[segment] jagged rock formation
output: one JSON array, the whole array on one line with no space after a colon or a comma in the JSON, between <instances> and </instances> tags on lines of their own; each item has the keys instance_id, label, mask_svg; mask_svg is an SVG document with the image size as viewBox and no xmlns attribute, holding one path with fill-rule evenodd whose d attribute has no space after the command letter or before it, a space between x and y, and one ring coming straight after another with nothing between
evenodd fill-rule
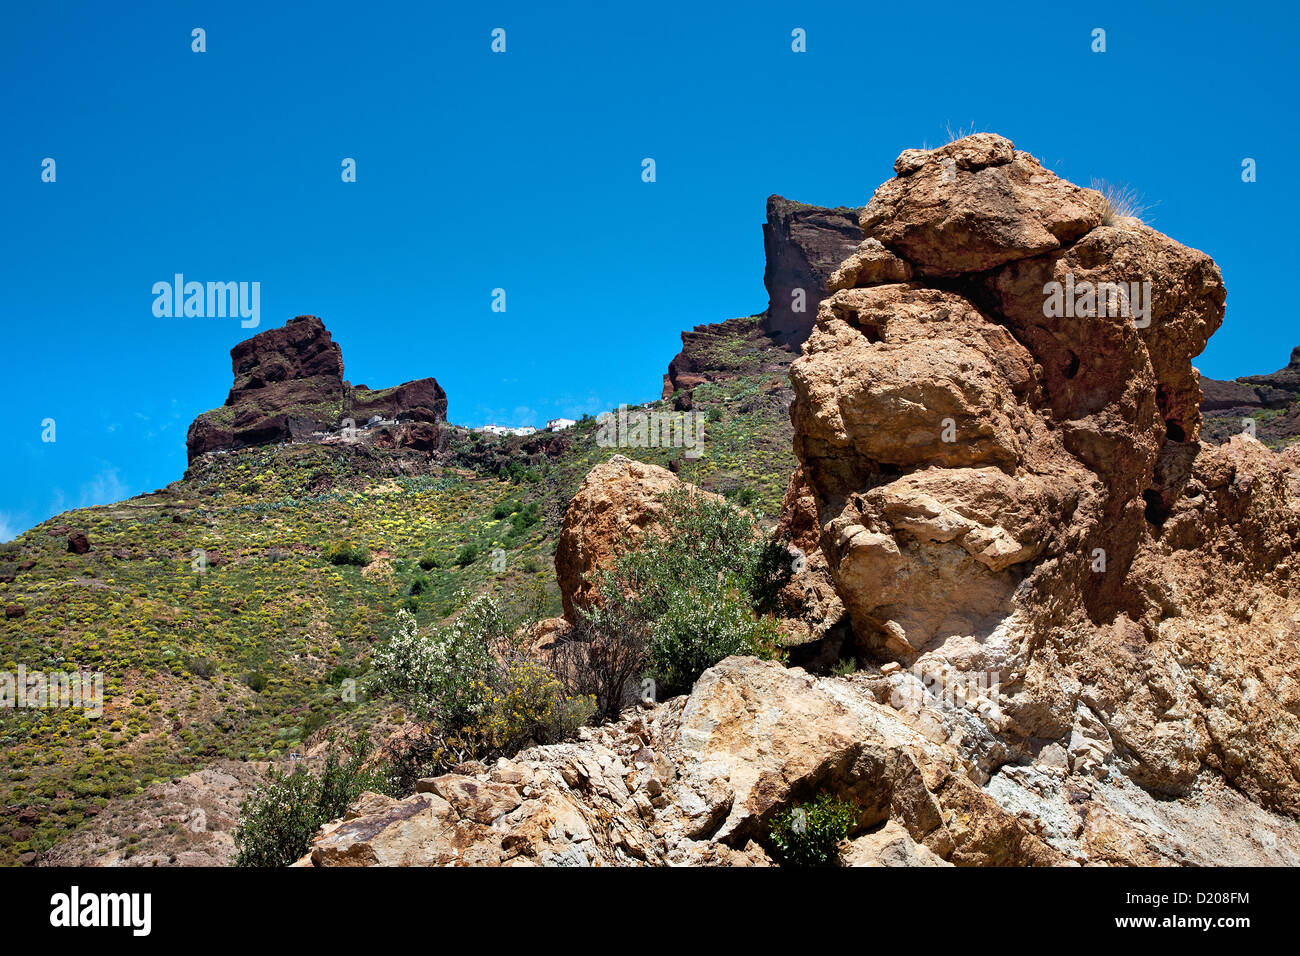
<instances>
[{"instance_id":1,"label":"jagged rock formation","mask_svg":"<svg viewBox=\"0 0 1300 956\"><path fill-rule=\"evenodd\" d=\"M913 674L821 678L754 658L730 658L703 674L689 696L627 712L620 722L584 731L580 741L532 749L488 767L475 762L418 784L417 793L402 800L366 793L344 818L322 828L301 866L436 865L770 865L766 827L776 813L825 789L855 801L860 815L840 857L845 865L1055 865L1084 862L1295 865L1300 862L1300 834L1291 822L1271 816L1230 789L1208 782L1183 803L1158 800L1123 778L1071 777L1060 753L1045 753L1041 762L1003 768L991 777L983 769L999 746L973 708L931 706Z\"/></svg>"},{"instance_id":2,"label":"jagged rock formation","mask_svg":"<svg viewBox=\"0 0 1300 956\"><path fill-rule=\"evenodd\" d=\"M679 392L685 407L690 408L690 392L696 386L706 382L724 381L747 375L764 374L784 374L794 356L785 348L776 344L763 328L762 316L730 319L720 323L697 325L693 330L681 332L683 348L671 361L663 380L662 398L668 398Z\"/></svg>"},{"instance_id":3,"label":"jagged rock formation","mask_svg":"<svg viewBox=\"0 0 1300 956\"><path fill-rule=\"evenodd\" d=\"M1065 750L1072 773L1119 774L1149 791L1184 798L1206 779L1220 779L1268 808L1300 813L1300 669L1293 584L1300 520L1285 464L1244 437L1218 448L1198 443L1200 390L1190 362L1222 320L1225 294L1214 262L1134 220L1111 220L1099 195L1063 182L1001 137L981 133L929 152L907 151L861 216L864 232L909 265L917 279L841 289L823 303L803 356L793 364L795 448L816 501L823 550L863 650L927 671L996 675L1006 722L998 734L1009 752L1023 758L1053 744ZM1080 293L1103 282L1125 283L1129 313L1075 300L1076 311L1048 318L1051 282Z\"/></svg>"},{"instance_id":4,"label":"jagged rock formation","mask_svg":"<svg viewBox=\"0 0 1300 956\"><path fill-rule=\"evenodd\" d=\"M679 394L682 405L689 407L691 389L704 382L723 381L750 373L784 371L812 329L818 304L827 294L833 271L854 251L859 240L858 211L841 207L832 209L795 202L773 194L767 200L767 220L763 227L765 257L764 282L769 294L769 307L762 315L697 326L681 333L683 348L671 361L663 381L662 398Z\"/></svg>"},{"instance_id":5,"label":"jagged rock formation","mask_svg":"<svg viewBox=\"0 0 1300 956\"><path fill-rule=\"evenodd\" d=\"M766 262L764 282L769 294L769 307L765 315L765 330L779 343L796 349L810 334L819 302L826 296L829 279L834 271L853 251L862 237L858 224L858 211L842 207L831 209L796 202L774 195L767 200L767 221L763 228Z\"/></svg>"},{"instance_id":6,"label":"jagged rock formation","mask_svg":"<svg viewBox=\"0 0 1300 956\"><path fill-rule=\"evenodd\" d=\"M349 417L357 427L374 417L402 424L380 437L391 447L409 447L426 451L438 448L439 425L446 422L446 395L434 379L428 378L377 391L344 382L342 353L321 320L314 316L297 316L281 328L266 331L236 345L231 351L234 382L224 406L201 415L191 424L186 441L190 461L207 452L288 441L311 440L322 433L338 431Z\"/></svg>"}]
</instances>

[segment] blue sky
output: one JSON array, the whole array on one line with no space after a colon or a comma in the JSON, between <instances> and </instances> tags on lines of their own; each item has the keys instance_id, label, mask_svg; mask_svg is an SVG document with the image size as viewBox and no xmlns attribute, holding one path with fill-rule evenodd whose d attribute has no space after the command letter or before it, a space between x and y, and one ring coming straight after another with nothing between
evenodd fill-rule
<instances>
[{"instance_id":1,"label":"blue sky","mask_svg":"<svg viewBox=\"0 0 1300 956\"><path fill-rule=\"evenodd\" d=\"M1216 378L1280 368L1300 335L1281 290L1293 275L1290 234L1300 212L1295 114L1297 15L1283 4L972 4L668 3L593 10L591 4L350 4L176 3L6 5L0 37L0 272L7 412L0 441L0 540L60 511L156 489L183 474L185 429L197 413L222 403L230 384L229 347L250 334L236 319L153 317L151 285L182 271L189 279L261 282L261 330L303 313L320 314L342 347L348 380L378 387L432 374L447 389L453 422L523 424L654 398L683 328L765 309L761 225L770 192L821 205L863 205L903 148L943 143L947 125L1000 131L1067 179L1127 182L1146 197L1153 226L1217 259L1229 290L1227 320L1197 365ZM342 158L357 159L357 183L341 182ZM1241 182L1242 158L1257 160L1258 182ZM206 30L207 53L191 52L192 28ZM506 53L491 53L491 30L506 29ZM656 159L657 182L641 182L642 158ZM806 30L807 53L791 52L792 29ZM1091 31L1107 30L1107 52L1091 52ZM41 182L43 158L56 159L57 182ZM41 442L43 419L56 419L57 441ZM507 290L506 313L490 310L496 287Z\"/></svg>"}]
</instances>

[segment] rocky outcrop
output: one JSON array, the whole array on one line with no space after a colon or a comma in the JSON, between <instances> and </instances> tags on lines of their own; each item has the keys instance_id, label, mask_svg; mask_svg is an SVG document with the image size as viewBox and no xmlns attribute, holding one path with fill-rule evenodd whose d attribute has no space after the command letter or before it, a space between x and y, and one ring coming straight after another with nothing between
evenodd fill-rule
<instances>
[{"instance_id":1,"label":"rocky outcrop","mask_svg":"<svg viewBox=\"0 0 1300 956\"><path fill-rule=\"evenodd\" d=\"M579 610L590 605L597 597L599 571L610 566L617 555L636 544L646 533L654 533L663 509L662 495L677 488L688 488L698 494L710 495L682 482L666 469L617 455L589 472L567 508L555 552L555 564L565 618L576 623Z\"/></svg>"},{"instance_id":2,"label":"rocky outcrop","mask_svg":"<svg viewBox=\"0 0 1300 956\"><path fill-rule=\"evenodd\" d=\"M1004 138L982 133L931 151L907 151L861 216L862 230L835 269L802 354L790 367L797 459L776 532L803 562L783 597L792 624L811 630L834 617L853 642L860 671L836 678L753 658L728 658L704 673L687 696L627 709L620 721L584 731L577 740L426 780L405 800L369 795L318 834L301 865L769 865L773 817L822 792L852 801L858 813L839 852L842 865L1300 865L1300 536L1300 446L1279 455L1245 435L1216 446L1201 442L1201 385L1191 363L1224 317L1225 290L1210 258L1108 209L1100 195L1060 180ZM591 574L627 543L654 531L657 495L674 484L670 473L615 457L589 475L567 515L556 562L567 615L594 599Z\"/></svg>"},{"instance_id":3,"label":"rocky outcrop","mask_svg":"<svg viewBox=\"0 0 1300 956\"><path fill-rule=\"evenodd\" d=\"M415 794L402 800L366 793L343 818L321 828L301 866L442 865L570 866L771 865L768 826L775 815L823 791L854 802L859 812L840 854L844 865L1056 865L1101 861L1117 864L1221 863L1292 865L1300 862L1300 836L1291 822L1272 817L1229 789L1208 786L1182 804L1157 799L1122 778L1074 777L1056 755L989 773L997 747L975 707L929 701L912 673L823 678L754 658L730 658L703 674L689 696L627 711L621 721L585 731L577 742L535 748L488 766L467 763L453 773L420 781Z\"/></svg>"},{"instance_id":4,"label":"rocky outcrop","mask_svg":"<svg viewBox=\"0 0 1300 956\"><path fill-rule=\"evenodd\" d=\"M767 201L767 221L763 228L766 263L763 281L770 297L764 328L781 345L796 348L810 335L819 302L827 295L827 287L832 274L856 248L863 237L856 210L841 207L832 209L795 202L773 194Z\"/></svg>"},{"instance_id":5,"label":"rocky outcrop","mask_svg":"<svg viewBox=\"0 0 1300 956\"><path fill-rule=\"evenodd\" d=\"M683 348L672 360L663 380L662 398L679 394L679 402L689 408L690 390L705 382L723 381L742 376L784 371L812 329L818 304L827 294L832 275L843 260L857 249L861 236L857 210L842 208L831 209L795 202L773 194L767 201L767 221L763 227L766 262L764 280L769 296L769 307L762 315L697 326L681 333ZM863 263L862 269L887 268L873 261Z\"/></svg>"},{"instance_id":6,"label":"rocky outcrop","mask_svg":"<svg viewBox=\"0 0 1300 956\"><path fill-rule=\"evenodd\" d=\"M761 316L731 319L718 323L702 325L681 333L682 349L671 361L663 379L662 398L668 398L677 393L686 393L685 402L689 409L689 391L701 383L723 381L748 376L783 374L794 357L789 350L777 344L765 331Z\"/></svg>"},{"instance_id":7,"label":"rocky outcrop","mask_svg":"<svg viewBox=\"0 0 1300 956\"><path fill-rule=\"evenodd\" d=\"M40 866L67 867L106 866L230 866L237 854L233 836L242 803L267 782L271 765L264 762L222 761L185 776L154 782L137 796L115 798L87 813L87 822L68 839L60 842L39 860Z\"/></svg>"},{"instance_id":8,"label":"rocky outcrop","mask_svg":"<svg viewBox=\"0 0 1300 956\"><path fill-rule=\"evenodd\" d=\"M842 269L844 287L823 302L803 355L793 364L795 449L815 501L822 550L862 651L957 682L978 678L999 684L995 733L1011 764L1052 744L1072 777L1092 776L1114 786L1188 800L1222 785L1266 808L1300 814L1300 711L1290 693L1262 695L1258 687L1300 688L1294 574L1300 541L1300 510L1288 465L1246 437L1217 448L1199 442L1201 393L1191 361L1223 319L1225 292L1214 262L1139 223L1110 215L1098 194L1064 183L1002 137L982 133L931 151L907 151L861 215L872 261L889 267ZM886 252L907 264L914 278L901 282Z\"/></svg>"},{"instance_id":9,"label":"rocky outcrop","mask_svg":"<svg viewBox=\"0 0 1300 956\"><path fill-rule=\"evenodd\" d=\"M423 422L433 428L402 431L393 444L427 450L438 447L438 426L446 421L446 395L434 379L426 378L376 392L363 385L354 387L343 380L342 352L318 317L298 316L281 328L265 331L235 346L231 351L234 382L223 407L202 414L189 426L187 449L190 461L205 453L287 441L309 441L344 428L349 419L356 428L373 419Z\"/></svg>"}]
</instances>

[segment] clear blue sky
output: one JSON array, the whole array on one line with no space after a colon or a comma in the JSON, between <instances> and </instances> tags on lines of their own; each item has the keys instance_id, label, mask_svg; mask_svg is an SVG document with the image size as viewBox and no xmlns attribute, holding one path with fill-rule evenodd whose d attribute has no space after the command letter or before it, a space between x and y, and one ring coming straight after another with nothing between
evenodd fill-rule
<instances>
[{"instance_id":1,"label":"clear blue sky","mask_svg":"<svg viewBox=\"0 0 1300 956\"><path fill-rule=\"evenodd\" d=\"M1282 289L1292 282L1300 179L1297 175L1297 14L1286 4L732 3L730 12L705 3L589 4L87 3L6 4L0 36L0 181L4 415L0 480L0 539L65 509L161 488L185 469L184 431L195 414L222 403L230 384L229 347L250 334L236 319L153 317L151 285L182 271L189 279L261 281L263 330L302 312L320 315L342 346L348 379L378 387L432 374L447 389L453 422L534 423L656 397L682 328L763 310L761 224L770 192L816 204L862 205L904 147L942 144L948 124L998 131L1076 183L1096 177L1131 184L1148 199L1154 226L1217 259L1229 289L1227 321L1197 364L1215 378L1279 368L1300 336ZM358 160L358 182L340 182L342 158ZM1092 28L1107 29L1107 53L1090 52ZM1258 182L1241 182L1242 158L1258 160ZM206 29L207 53L191 53L191 28ZM490 32L507 29L507 53L492 54ZM490 311L493 288L507 289L507 313ZM642 158L657 160L657 183L641 182ZM57 442L40 442L42 419L57 420ZM807 53L791 52L793 28L807 30ZM41 183L43 158L57 160L57 182Z\"/></svg>"}]
</instances>

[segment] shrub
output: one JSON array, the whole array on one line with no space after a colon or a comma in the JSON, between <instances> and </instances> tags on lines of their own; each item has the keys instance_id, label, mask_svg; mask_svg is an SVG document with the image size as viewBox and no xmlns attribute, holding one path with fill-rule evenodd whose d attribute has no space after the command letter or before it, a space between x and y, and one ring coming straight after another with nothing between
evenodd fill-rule
<instances>
[{"instance_id":1,"label":"shrub","mask_svg":"<svg viewBox=\"0 0 1300 956\"><path fill-rule=\"evenodd\" d=\"M497 675L498 663L491 650L509 635L498 604L489 596L483 596L471 603L450 626L432 634L421 634L413 616L405 610L398 612L396 634L376 651L374 662L380 685L396 696L421 719L437 721L446 726L458 727L481 714Z\"/></svg>"},{"instance_id":2,"label":"shrub","mask_svg":"<svg viewBox=\"0 0 1300 956\"><path fill-rule=\"evenodd\" d=\"M837 846L848 834L858 815L858 809L854 804L823 792L810 802L798 805L777 815L770 825L770 838L779 860L783 865L795 867L821 867L838 865Z\"/></svg>"},{"instance_id":3,"label":"shrub","mask_svg":"<svg viewBox=\"0 0 1300 956\"><path fill-rule=\"evenodd\" d=\"M371 555L367 549L359 547L354 547L350 544L340 543L327 548L326 557L331 564L338 565L349 565L363 567L371 563Z\"/></svg>"},{"instance_id":4,"label":"shrub","mask_svg":"<svg viewBox=\"0 0 1300 956\"><path fill-rule=\"evenodd\" d=\"M594 697L566 695L562 684L550 670L532 661L516 660L508 665L487 702L484 718L479 728L486 750L491 753L511 754L528 746L554 742L570 736L592 716L596 707Z\"/></svg>"},{"instance_id":5,"label":"shrub","mask_svg":"<svg viewBox=\"0 0 1300 956\"><path fill-rule=\"evenodd\" d=\"M742 485L730 489L725 493L726 497L737 505L742 508L747 508L753 503L757 496L753 488L746 485Z\"/></svg>"},{"instance_id":6,"label":"shrub","mask_svg":"<svg viewBox=\"0 0 1300 956\"><path fill-rule=\"evenodd\" d=\"M414 716L430 723L419 737L393 746L386 755L396 774L408 787L419 777L445 772L461 761L508 756L530 745L556 742L572 735L597 709L593 696L570 693L551 670L525 656L514 622L507 621L495 599L485 594L468 604L452 624L439 631L421 635L411 617L399 611L397 633L375 652L374 665L380 685L394 694Z\"/></svg>"},{"instance_id":7,"label":"shrub","mask_svg":"<svg viewBox=\"0 0 1300 956\"><path fill-rule=\"evenodd\" d=\"M831 668L832 674L836 676L847 676L856 673L858 669L858 663L856 658L851 657L837 661Z\"/></svg>"},{"instance_id":8,"label":"shrub","mask_svg":"<svg viewBox=\"0 0 1300 956\"><path fill-rule=\"evenodd\" d=\"M688 692L703 671L729 656L738 655L770 656L780 641L774 620L769 617L755 617L752 609L735 590L692 592L680 590L671 594L663 614L651 624L647 651L649 670L664 694L669 696Z\"/></svg>"},{"instance_id":9,"label":"shrub","mask_svg":"<svg viewBox=\"0 0 1300 956\"><path fill-rule=\"evenodd\" d=\"M457 552L455 558L455 562L458 566L463 567L473 563L478 557L478 550L476 546L471 544L465 544Z\"/></svg>"},{"instance_id":10,"label":"shrub","mask_svg":"<svg viewBox=\"0 0 1300 956\"><path fill-rule=\"evenodd\" d=\"M432 555L425 555L419 559L418 564L421 569L427 571L436 569L440 567L440 563L436 557Z\"/></svg>"},{"instance_id":11,"label":"shrub","mask_svg":"<svg viewBox=\"0 0 1300 956\"><path fill-rule=\"evenodd\" d=\"M535 502L521 509L517 509L511 520L512 527L511 534L519 535L540 521L539 505Z\"/></svg>"},{"instance_id":12,"label":"shrub","mask_svg":"<svg viewBox=\"0 0 1300 956\"><path fill-rule=\"evenodd\" d=\"M237 854L233 865L243 867L269 867L288 866L308 852L311 839L322 824L341 816L361 792L368 789L387 789L387 775L381 771L364 769L366 741L364 735L349 746L347 759L342 761L332 741L319 775L300 765L288 774L273 769L267 783L241 804L240 818L234 834Z\"/></svg>"},{"instance_id":13,"label":"shrub","mask_svg":"<svg viewBox=\"0 0 1300 956\"><path fill-rule=\"evenodd\" d=\"M430 588L430 581L428 577L423 575L418 575L411 583L408 590L408 594L412 596L416 596L427 592Z\"/></svg>"},{"instance_id":14,"label":"shrub","mask_svg":"<svg viewBox=\"0 0 1300 956\"><path fill-rule=\"evenodd\" d=\"M203 657L186 657L183 662L185 669L192 675L206 680L211 678L217 671L217 663L211 659Z\"/></svg>"},{"instance_id":15,"label":"shrub","mask_svg":"<svg viewBox=\"0 0 1300 956\"><path fill-rule=\"evenodd\" d=\"M763 616L774 606L777 592L791 573L784 547L765 541L757 532L752 517L728 503L680 489L665 494L660 523L662 535L645 537L637 548L627 550L599 578L603 605L585 613L588 629L619 645L615 658L641 654L662 691L669 694L688 691L701 672L734 653L776 657L778 640L774 621ZM617 696L611 687L596 692L604 708Z\"/></svg>"},{"instance_id":16,"label":"shrub","mask_svg":"<svg viewBox=\"0 0 1300 956\"><path fill-rule=\"evenodd\" d=\"M591 697L595 703L595 710L601 719L612 720L617 718L627 699L628 683L634 681L645 665L645 643L635 622L624 627L616 626L608 616L603 619L604 627L594 627L589 623L580 622L574 633L551 648L549 664L570 693Z\"/></svg>"}]
</instances>

